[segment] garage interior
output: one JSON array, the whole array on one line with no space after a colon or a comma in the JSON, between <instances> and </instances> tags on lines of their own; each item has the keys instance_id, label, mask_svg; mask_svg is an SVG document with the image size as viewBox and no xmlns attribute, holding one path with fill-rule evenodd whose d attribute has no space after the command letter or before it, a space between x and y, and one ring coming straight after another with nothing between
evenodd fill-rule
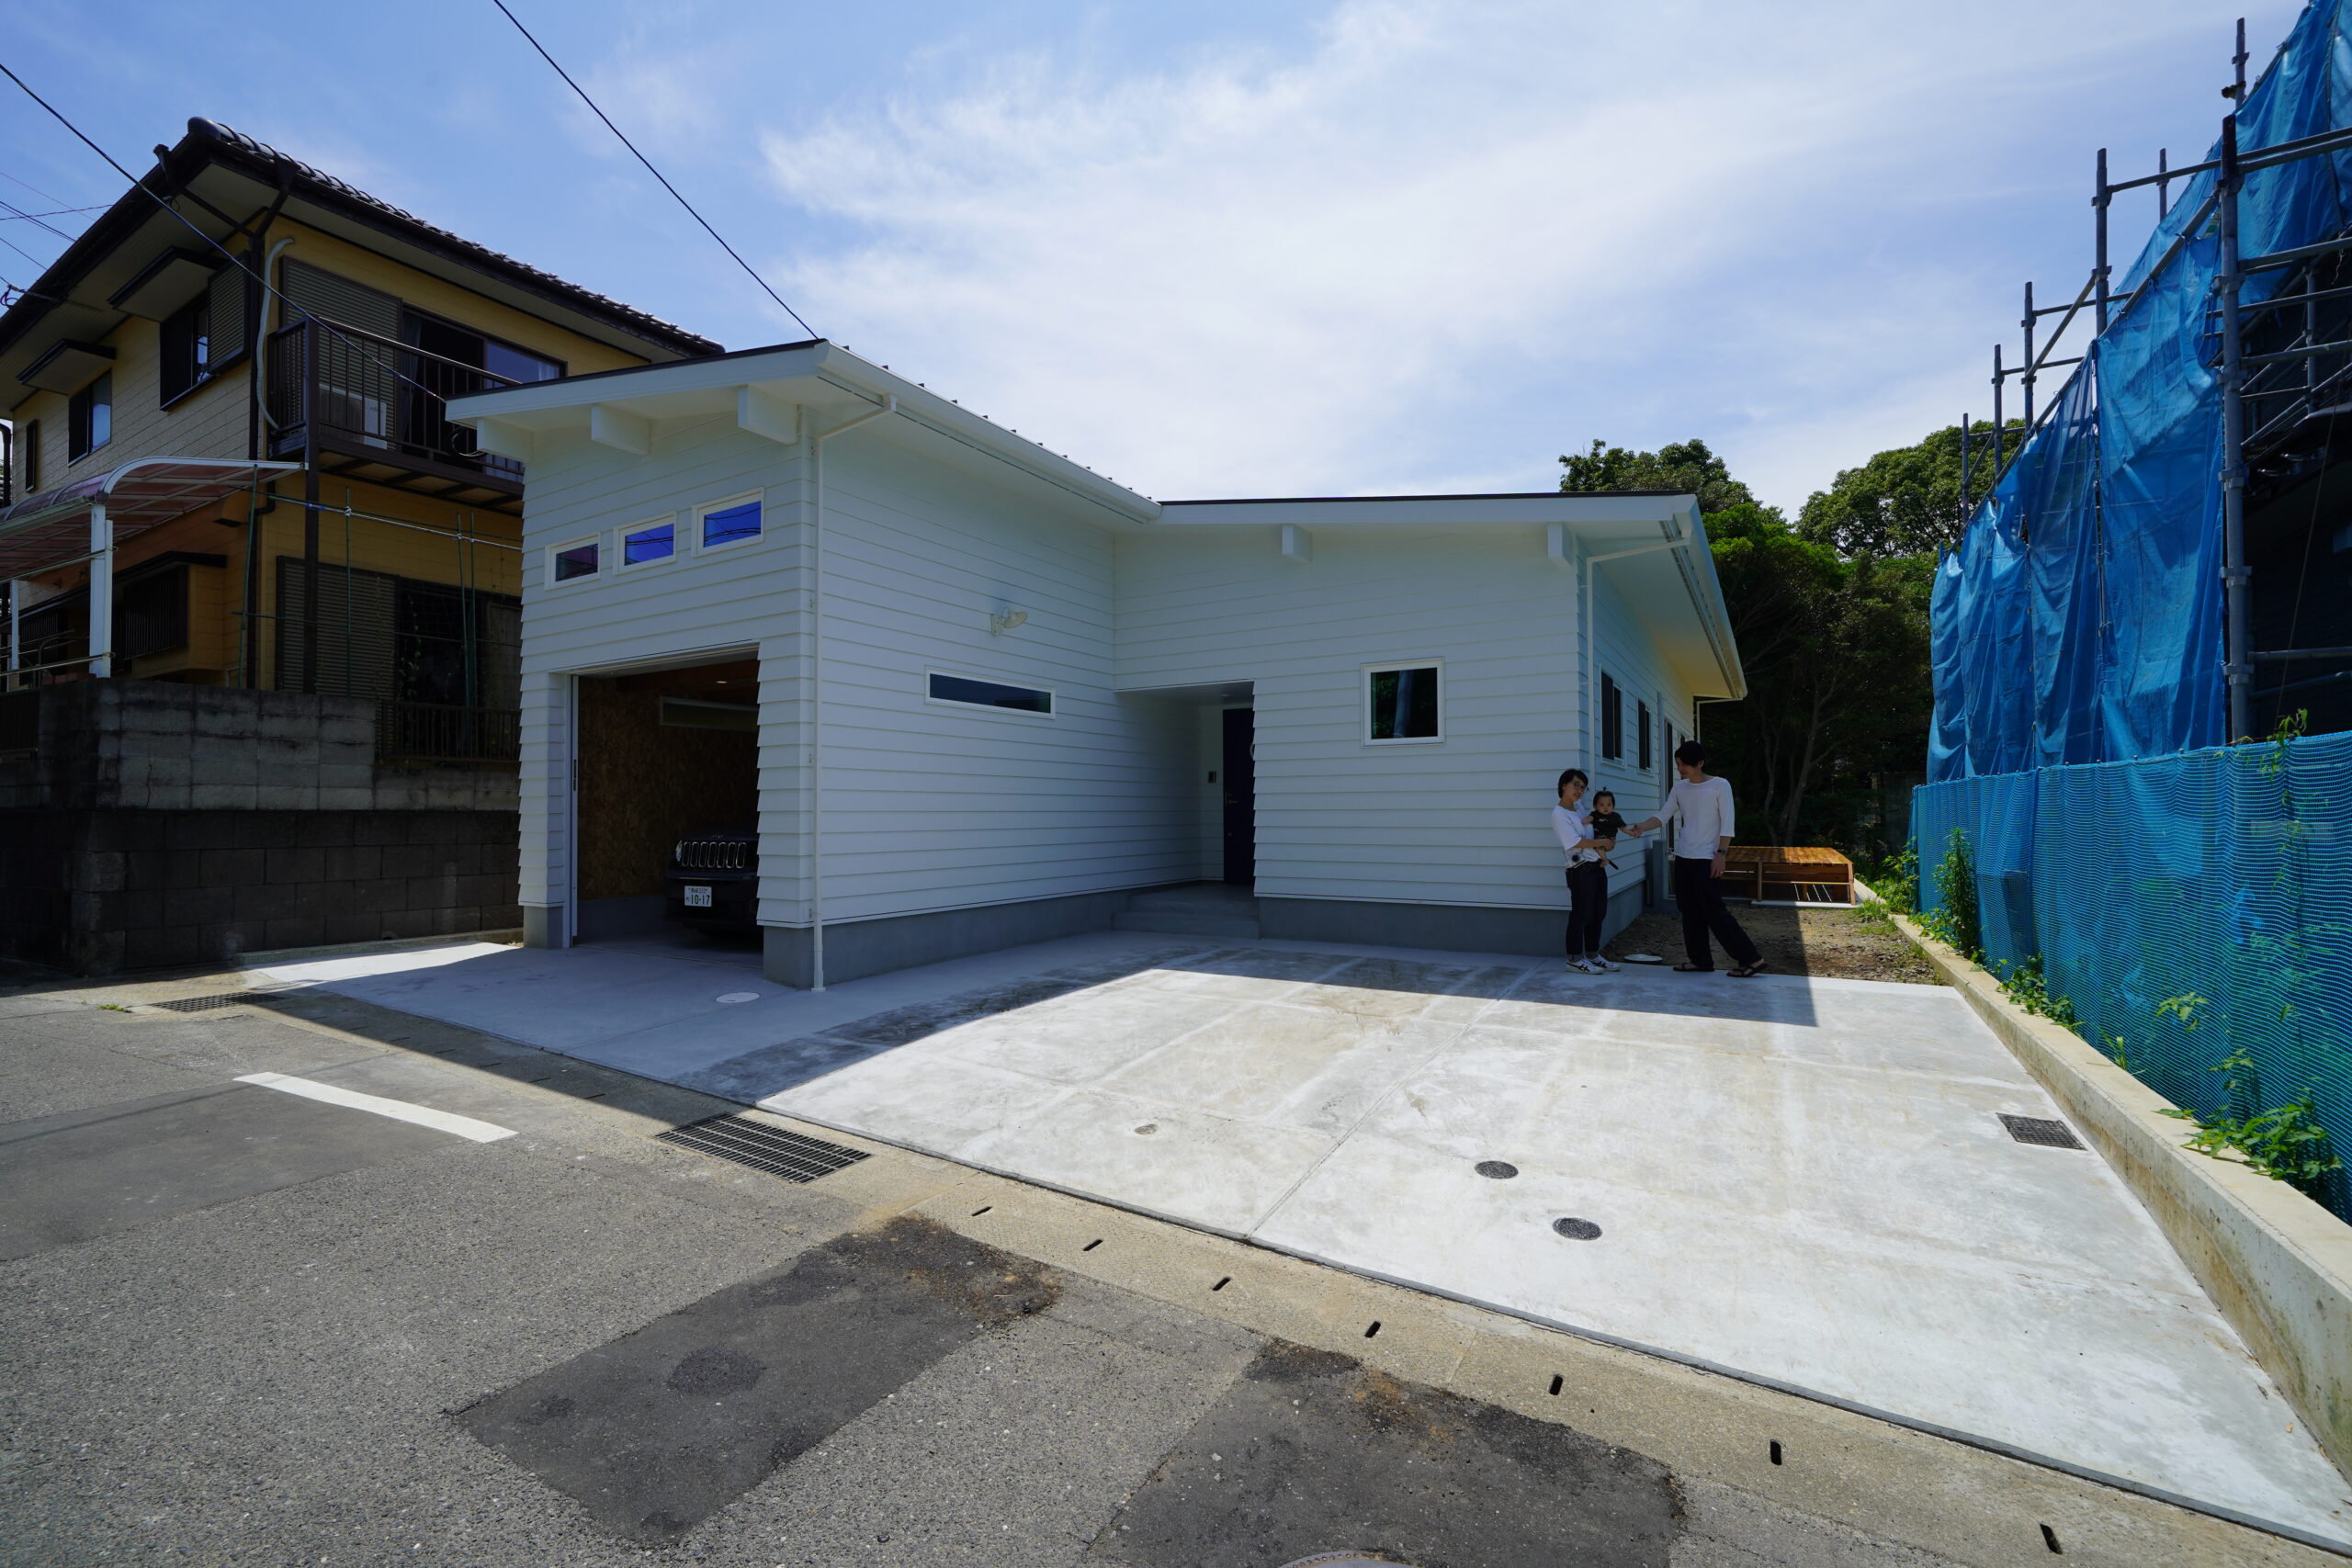
<instances>
[{"instance_id":1,"label":"garage interior","mask_svg":"<svg viewBox=\"0 0 2352 1568\"><path fill-rule=\"evenodd\" d=\"M675 841L684 835L752 828L757 821L757 660L748 659L613 677L578 678L578 941L671 932L687 940L707 940L664 919L664 876Z\"/></svg>"}]
</instances>

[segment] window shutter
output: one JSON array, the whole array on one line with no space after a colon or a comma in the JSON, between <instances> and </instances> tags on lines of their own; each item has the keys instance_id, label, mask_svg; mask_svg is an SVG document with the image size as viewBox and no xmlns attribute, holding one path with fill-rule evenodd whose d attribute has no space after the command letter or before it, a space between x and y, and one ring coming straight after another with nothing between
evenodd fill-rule
<instances>
[{"instance_id":1,"label":"window shutter","mask_svg":"<svg viewBox=\"0 0 2352 1568\"><path fill-rule=\"evenodd\" d=\"M287 301L309 314L397 341L400 335L401 304L396 297L288 257L282 266L280 286ZM281 324L294 324L291 313L281 318Z\"/></svg>"},{"instance_id":2,"label":"window shutter","mask_svg":"<svg viewBox=\"0 0 2352 1568\"><path fill-rule=\"evenodd\" d=\"M217 365L251 345L246 310L248 275L242 266L230 265L215 273L209 286L209 364Z\"/></svg>"}]
</instances>

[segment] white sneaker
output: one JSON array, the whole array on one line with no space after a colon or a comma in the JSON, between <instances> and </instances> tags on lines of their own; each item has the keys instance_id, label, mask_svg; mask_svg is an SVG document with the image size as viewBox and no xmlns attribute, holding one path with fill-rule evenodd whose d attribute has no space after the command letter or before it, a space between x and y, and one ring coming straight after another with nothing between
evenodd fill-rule
<instances>
[{"instance_id":1,"label":"white sneaker","mask_svg":"<svg viewBox=\"0 0 2352 1568\"><path fill-rule=\"evenodd\" d=\"M1594 955L1591 961L1600 972L1618 972L1621 967L1617 963L1608 960L1604 955Z\"/></svg>"},{"instance_id":2,"label":"white sneaker","mask_svg":"<svg viewBox=\"0 0 2352 1568\"><path fill-rule=\"evenodd\" d=\"M1587 958L1580 958L1568 961L1567 967L1590 975L1599 975L1605 972L1601 967L1591 960Z\"/></svg>"}]
</instances>

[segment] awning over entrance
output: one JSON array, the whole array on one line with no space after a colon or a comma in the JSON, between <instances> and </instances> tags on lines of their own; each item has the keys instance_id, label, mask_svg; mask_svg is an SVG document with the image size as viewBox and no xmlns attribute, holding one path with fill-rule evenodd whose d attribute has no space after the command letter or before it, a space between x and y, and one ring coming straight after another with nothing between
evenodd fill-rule
<instances>
[{"instance_id":1,"label":"awning over entrance","mask_svg":"<svg viewBox=\"0 0 2352 1568\"><path fill-rule=\"evenodd\" d=\"M91 513L102 506L113 546L206 504L248 489L258 478L300 470L300 463L166 457L138 459L108 472L26 498L0 512L0 578L15 578L82 561L108 545L92 538Z\"/></svg>"}]
</instances>

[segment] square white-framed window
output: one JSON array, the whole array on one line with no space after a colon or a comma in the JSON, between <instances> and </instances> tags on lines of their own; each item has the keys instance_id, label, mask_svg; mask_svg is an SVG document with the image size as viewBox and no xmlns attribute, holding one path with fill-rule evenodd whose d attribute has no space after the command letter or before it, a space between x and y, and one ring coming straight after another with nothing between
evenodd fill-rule
<instances>
[{"instance_id":1,"label":"square white-framed window","mask_svg":"<svg viewBox=\"0 0 2352 1568\"><path fill-rule=\"evenodd\" d=\"M676 558L682 544L678 536L678 514L673 513L651 518L616 530L612 561L615 571L624 572L657 565Z\"/></svg>"},{"instance_id":2,"label":"square white-framed window","mask_svg":"<svg viewBox=\"0 0 2352 1568\"><path fill-rule=\"evenodd\" d=\"M1057 716L1056 694L1052 689L1028 686L933 670L925 671L924 699L927 704L966 708L978 708L1048 720Z\"/></svg>"},{"instance_id":3,"label":"square white-framed window","mask_svg":"<svg viewBox=\"0 0 2352 1568\"><path fill-rule=\"evenodd\" d=\"M605 535L599 534L548 547L545 582L549 588L566 586L594 580L602 574L606 554Z\"/></svg>"},{"instance_id":4,"label":"square white-framed window","mask_svg":"<svg viewBox=\"0 0 2352 1568\"><path fill-rule=\"evenodd\" d=\"M755 491L697 505L690 513L689 533L691 549L697 555L752 543L763 536L764 491Z\"/></svg>"},{"instance_id":5,"label":"square white-framed window","mask_svg":"<svg viewBox=\"0 0 2352 1568\"><path fill-rule=\"evenodd\" d=\"M1429 659L1364 665L1361 670L1364 719L1363 745L1382 746L1442 743L1442 660Z\"/></svg>"}]
</instances>

